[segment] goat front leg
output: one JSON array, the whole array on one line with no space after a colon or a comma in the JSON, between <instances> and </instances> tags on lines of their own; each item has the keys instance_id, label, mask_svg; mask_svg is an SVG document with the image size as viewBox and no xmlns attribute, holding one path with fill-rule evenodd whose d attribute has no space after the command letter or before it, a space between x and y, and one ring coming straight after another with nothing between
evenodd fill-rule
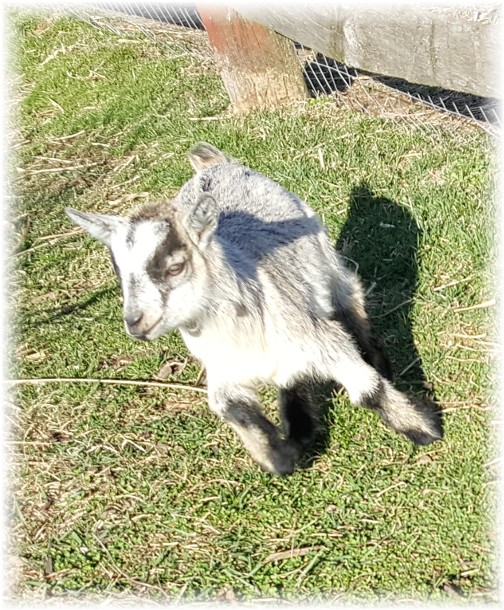
<instances>
[{"instance_id":1,"label":"goat front leg","mask_svg":"<svg viewBox=\"0 0 504 610\"><path fill-rule=\"evenodd\" d=\"M298 449L295 444L282 438L278 429L264 414L257 396L253 391L248 388L238 385L225 385L212 389L209 383L209 404L211 409L229 424L232 429L237 433L243 444L255 461L265 470L277 475L285 475L293 472L298 454Z\"/></svg>"},{"instance_id":2,"label":"goat front leg","mask_svg":"<svg viewBox=\"0 0 504 610\"><path fill-rule=\"evenodd\" d=\"M307 381L299 381L285 388L280 388L279 393L279 397L280 415L285 436L294 444L294 443L300 447L307 447L315 437L321 426L319 419L319 412L320 408L315 397L315 388L312 382Z\"/></svg>"}]
</instances>

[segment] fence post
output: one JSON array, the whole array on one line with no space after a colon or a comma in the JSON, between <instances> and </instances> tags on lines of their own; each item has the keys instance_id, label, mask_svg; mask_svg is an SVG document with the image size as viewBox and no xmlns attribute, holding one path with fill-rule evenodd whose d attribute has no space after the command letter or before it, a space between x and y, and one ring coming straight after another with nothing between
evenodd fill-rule
<instances>
[{"instance_id":1,"label":"fence post","mask_svg":"<svg viewBox=\"0 0 504 610\"><path fill-rule=\"evenodd\" d=\"M198 11L218 60L222 79L235 111L242 113L257 109L277 107L292 101L307 99L308 95L301 68L292 41L261 25L247 20L232 9L225 7L198 5Z\"/></svg>"}]
</instances>

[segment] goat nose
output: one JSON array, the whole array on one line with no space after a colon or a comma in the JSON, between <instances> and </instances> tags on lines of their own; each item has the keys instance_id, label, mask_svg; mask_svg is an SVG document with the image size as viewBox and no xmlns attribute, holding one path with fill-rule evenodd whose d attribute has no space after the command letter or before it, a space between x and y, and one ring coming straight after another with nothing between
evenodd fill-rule
<instances>
[{"instance_id":1,"label":"goat nose","mask_svg":"<svg viewBox=\"0 0 504 610\"><path fill-rule=\"evenodd\" d=\"M142 320L143 316L143 312L137 310L135 311L129 312L124 315L124 320L128 328L132 329L134 327Z\"/></svg>"}]
</instances>

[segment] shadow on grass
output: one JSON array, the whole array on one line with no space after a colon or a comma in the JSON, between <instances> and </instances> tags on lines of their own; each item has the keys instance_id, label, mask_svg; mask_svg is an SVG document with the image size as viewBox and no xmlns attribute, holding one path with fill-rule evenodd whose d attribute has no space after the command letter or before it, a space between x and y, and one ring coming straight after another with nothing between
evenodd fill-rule
<instances>
[{"instance_id":1,"label":"shadow on grass","mask_svg":"<svg viewBox=\"0 0 504 610\"><path fill-rule=\"evenodd\" d=\"M45 309L40 312L40 315L47 315L48 317L27 324L27 327L35 327L56 322L65 318L70 315L75 314L80 311L85 311L88 307L92 306L104 298L108 298L118 294L119 288L116 283L95 291L88 297L80 301L70 303L61 307Z\"/></svg>"},{"instance_id":2,"label":"shadow on grass","mask_svg":"<svg viewBox=\"0 0 504 610\"><path fill-rule=\"evenodd\" d=\"M419 254L418 249L422 232L408 209L389 199L377 196L363 182L352 190L347 218L335 246L357 271L367 292L367 310L372 323L391 361L394 377L394 385L400 390L417 397L439 413L432 386L426 379L415 343L412 328L412 307L418 281ZM335 386L324 385L320 387L319 395L322 405L323 429L316 443L301 461L301 467L308 467L328 448L330 439L328 428L333 402L331 396Z\"/></svg>"}]
</instances>

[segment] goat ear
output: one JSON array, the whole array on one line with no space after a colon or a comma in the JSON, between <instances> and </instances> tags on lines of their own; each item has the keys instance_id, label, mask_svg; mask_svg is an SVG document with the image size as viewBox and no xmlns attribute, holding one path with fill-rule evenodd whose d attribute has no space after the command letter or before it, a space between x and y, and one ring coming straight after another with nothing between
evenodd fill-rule
<instances>
[{"instance_id":1,"label":"goat ear","mask_svg":"<svg viewBox=\"0 0 504 610\"><path fill-rule=\"evenodd\" d=\"M205 250L210 242L218 223L218 208L214 198L204 192L200 197L187 216L185 221L186 227L192 240L196 243L201 250Z\"/></svg>"},{"instance_id":2,"label":"goat ear","mask_svg":"<svg viewBox=\"0 0 504 610\"><path fill-rule=\"evenodd\" d=\"M112 234L117 231L118 228L127 222L124 218L117 216L85 213L71 208L65 208L66 213L73 223L77 224L92 236L109 247Z\"/></svg>"},{"instance_id":3,"label":"goat ear","mask_svg":"<svg viewBox=\"0 0 504 610\"><path fill-rule=\"evenodd\" d=\"M194 170L197 172L212 166L232 162L232 158L210 144L204 142L200 142L189 151L188 156L189 161Z\"/></svg>"}]
</instances>

